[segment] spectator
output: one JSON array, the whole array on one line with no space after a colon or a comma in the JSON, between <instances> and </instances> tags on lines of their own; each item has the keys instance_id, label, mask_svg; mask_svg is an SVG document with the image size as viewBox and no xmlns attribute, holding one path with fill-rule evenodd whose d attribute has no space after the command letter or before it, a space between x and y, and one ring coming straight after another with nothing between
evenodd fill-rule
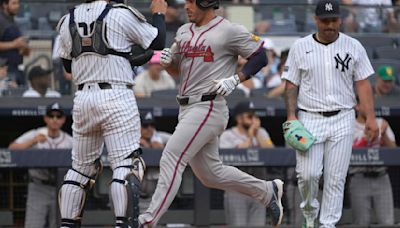
<instances>
[{"instance_id":1,"label":"spectator","mask_svg":"<svg viewBox=\"0 0 400 228\"><path fill-rule=\"evenodd\" d=\"M135 89L134 89L136 97L150 97L152 92L158 90L175 89L176 87L174 79L166 72L160 64L160 51L155 51L153 56L148 64L148 69L136 76L135 81Z\"/></svg>"},{"instance_id":2,"label":"spectator","mask_svg":"<svg viewBox=\"0 0 400 228\"><path fill-rule=\"evenodd\" d=\"M385 167L381 166L372 166L367 167L353 167L349 169L350 179L350 193L351 197L353 223L365 227L369 226L371 223L371 212L374 212L377 221L379 225L394 225L394 209L392 189L390 179ZM375 142L368 142L364 133L366 120L365 113L362 106L358 103L356 107L357 115L354 135L353 148L366 147L396 147L395 137L393 132L387 121L381 118L376 118L377 123L380 130L380 137Z\"/></svg>"},{"instance_id":3,"label":"spectator","mask_svg":"<svg viewBox=\"0 0 400 228\"><path fill-rule=\"evenodd\" d=\"M29 55L30 51L26 37L23 37L21 32L14 20L14 16L18 13L20 6L19 0L1 0L0 23L0 57L7 59L8 70L10 74L17 83L19 85L25 85L26 83L25 76L22 71L21 68L23 61L23 56Z\"/></svg>"},{"instance_id":4,"label":"spectator","mask_svg":"<svg viewBox=\"0 0 400 228\"><path fill-rule=\"evenodd\" d=\"M167 10L165 16L165 21L167 34L166 41L166 47L170 47L174 41L174 39L176 32L181 25L183 25L183 23L180 18L179 6L176 2L175 0L167 0L168 5Z\"/></svg>"},{"instance_id":5,"label":"spectator","mask_svg":"<svg viewBox=\"0 0 400 228\"><path fill-rule=\"evenodd\" d=\"M262 21L258 21L255 23L254 30L255 34L259 36L262 36L267 34L271 27L271 23L269 21L265 20L260 20Z\"/></svg>"},{"instance_id":6,"label":"spectator","mask_svg":"<svg viewBox=\"0 0 400 228\"><path fill-rule=\"evenodd\" d=\"M57 227L56 217L57 219L57 201L56 176L54 170L48 169L29 169L29 178L28 193L26 205L25 227L30 228L39 228L46 227L46 223L50 227ZM35 149L68 149L72 148L72 137L60 129L66 121L65 113L57 103L55 103L47 107L46 114L43 119L47 126L31 130L25 133L9 145L9 149L13 150L26 149L30 148Z\"/></svg>"},{"instance_id":7,"label":"spectator","mask_svg":"<svg viewBox=\"0 0 400 228\"><path fill-rule=\"evenodd\" d=\"M400 33L400 0L394 0L393 3L393 4L395 7L394 11L394 15L395 21L389 24L389 32L394 33Z\"/></svg>"},{"instance_id":8,"label":"spectator","mask_svg":"<svg viewBox=\"0 0 400 228\"><path fill-rule=\"evenodd\" d=\"M151 112L148 112L141 117L141 131L140 146L143 148L152 148L163 149L171 136L172 135L166 132L156 131L155 124L153 116ZM159 173L158 168L154 167L147 167L143 180L140 187L141 193L141 199L139 205L141 213L149 206L152 196L156 188L157 182L159 177Z\"/></svg>"},{"instance_id":9,"label":"spectator","mask_svg":"<svg viewBox=\"0 0 400 228\"><path fill-rule=\"evenodd\" d=\"M61 97L61 94L58 92L50 89L51 79L50 75L52 71L43 69L41 66L34 66L30 71L28 75L28 76L30 83L30 88L24 92L22 96L25 97Z\"/></svg>"},{"instance_id":10,"label":"spectator","mask_svg":"<svg viewBox=\"0 0 400 228\"><path fill-rule=\"evenodd\" d=\"M146 148L156 148L163 149L171 135L172 134L170 134L166 132L161 132L157 131L154 124L154 120L153 116L151 112L147 112L146 114L141 117L141 136L140 143L141 147Z\"/></svg>"},{"instance_id":11,"label":"spectator","mask_svg":"<svg viewBox=\"0 0 400 228\"><path fill-rule=\"evenodd\" d=\"M356 8L349 8L350 12L349 16L345 20L345 27L354 23L352 22L357 22L359 31L364 32L382 32L384 29L383 23L386 21L390 24L396 23L396 19L394 16L394 12L392 8L388 6L392 6L391 0L344 0L343 3L350 5L361 5Z\"/></svg>"},{"instance_id":12,"label":"spectator","mask_svg":"<svg viewBox=\"0 0 400 228\"><path fill-rule=\"evenodd\" d=\"M220 148L270 148L274 146L267 131L260 126L260 119L255 115L253 102L245 101L237 104L234 110L236 126L224 131L220 137ZM225 192L225 214L228 225L233 226L265 226L266 222L266 209L260 202L248 196L234 192ZM241 170L249 173L260 179L266 179L266 170L264 167L252 168L241 168Z\"/></svg>"},{"instance_id":13,"label":"spectator","mask_svg":"<svg viewBox=\"0 0 400 228\"><path fill-rule=\"evenodd\" d=\"M378 68L376 80L373 90L376 97L387 96L396 96L400 95L400 88L394 84L396 79L394 75L394 72L393 67L383 65Z\"/></svg>"},{"instance_id":14,"label":"spectator","mask_svg":"<svg viewBox=\"0 0 400 228\"><path fill-rule=\"evenodd\" d=\"M9 89L12 88L17 88L17 86L16 82L11 79L8 74L8 68L6 64L6 61L8 60L0 58L0 96L4 95L4 92Z\"/></svg>"},{"instance_id":15,"label":"spectator","mask_svg":"<svg viewBox=\"0 0 400 228\"><path fill-rule=\"evenodd\" d=\"M282 95L283 95L285 88L285 80L281 80L281 76L284 70L284 68L288 55L289 51L288 49L281 52L280 62L278 67L279 69L278 73L273 76L270 77L273 78L269 81L278 81L277 77L278 78L279 76L279 80L280 84L274 87L270 87L270 89L267 94L267 97L278 97ZM267 89L268 87L268 81L267 83Z\"/></svg>"}]
</instances>

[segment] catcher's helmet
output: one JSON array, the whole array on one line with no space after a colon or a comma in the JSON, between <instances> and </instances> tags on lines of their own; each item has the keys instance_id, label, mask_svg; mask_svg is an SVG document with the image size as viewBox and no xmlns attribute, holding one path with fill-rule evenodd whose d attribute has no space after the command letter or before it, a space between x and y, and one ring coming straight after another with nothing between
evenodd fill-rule
<instances>
[{"instance_id":1,"label":"catcher's helmet","mask_svg":"<svg viewBox=\"0 0 400 228\"><path fill-rule=\"evenodd\" d=\"M219 0L196 0L196 4L200 9L204 9L211 8L218 9L219 7Z\"/></svg>"}]
</instances>

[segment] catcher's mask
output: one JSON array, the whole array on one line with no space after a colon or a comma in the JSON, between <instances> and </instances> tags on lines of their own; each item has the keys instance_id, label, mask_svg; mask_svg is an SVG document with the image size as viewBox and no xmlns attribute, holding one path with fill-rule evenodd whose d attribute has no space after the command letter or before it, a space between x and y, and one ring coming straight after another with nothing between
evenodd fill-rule
<instances>
[{"instance_id":1,"label":"catcher's mask","mask_svg":"<svg viewBox=\"0 0 400 228\"><path fill-rule=\"evenodd\" d=\"M196 4L199 8L204 10L210 8L218 9L219 7L219 2L220 4L219 0L196 0Z\"/></svg>"}]
</instances>

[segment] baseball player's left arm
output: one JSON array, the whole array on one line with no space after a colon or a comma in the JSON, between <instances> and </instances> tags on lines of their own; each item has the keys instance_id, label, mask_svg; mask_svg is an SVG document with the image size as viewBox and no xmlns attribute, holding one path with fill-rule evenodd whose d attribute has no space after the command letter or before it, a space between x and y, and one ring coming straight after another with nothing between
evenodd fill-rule
<instances>
[{"instance_id":1,"label":"baseball player's left arm","mask_svg":"<svg viewBox=\"0 0 400 228\"><path fill-rule=\"evenodd\" d=\"M232 24L231 29L227 31L226 37L227 35L228 39L226 40L228 49L235 55L240 55L248 60L240 72L227 78L219 80L214 80L215 85L217 93L224 96L228 95L242 82L249 79L267 65L268 61L265 50L263 47L263 41L261 41L259 37L248 32L248 30L243 25Z\"/></svg>"},{"instance_id":2,"label":"baseball player's left arm","mask_svg":"<svg viewBox=\"0 0 400 228\"><path fill-rule=\"evenodd\" d=\"M379 129L376 122L374 106L374 100L371 86L367 78L363 80L356 81L356 83L357 93L360 99L360 105L364 107L365 112L366 116L365 133L367 137L368 140L372 141L376 140L379 134Z\"/></svg>"},{"instance_id":3,"label":"baseball player's left arm","mask_svg":"<svg viewBox=\"0 0 400 228\"><path fill-rule=\"evenodd\" d=\"M379 129L376 122L374 106L374 99L371 86L368 77L373 75L374 71L370 62L368 56L364 47L358 42L357 43L359 52L358 55L359 57L356 62L354 66L354 79L356 86L357 93L360 99L360 104L364 109L366 113L366 117L365 132L368 140L372 141L376 140L379 134Z\"/></svg>"}]
</instances>

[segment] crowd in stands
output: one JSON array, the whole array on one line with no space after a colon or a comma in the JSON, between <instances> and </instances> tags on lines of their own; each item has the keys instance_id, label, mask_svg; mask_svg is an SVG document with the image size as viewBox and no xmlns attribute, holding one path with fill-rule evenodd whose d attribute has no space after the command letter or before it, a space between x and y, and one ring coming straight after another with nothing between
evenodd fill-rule
<instances>
[{"instance_id":1,"label":"crowd in stands","mask_svg":"<svg viewBox=\"0 0 400 228\"><path fill-rule=\"evenodd\" d=\"M293 19L296 24L295 29L291 31L278 29L281 34L314 31L312 27L305 29L308 25L309 15L298 15L295 11L300 9L294 7L292 11L293 15L285 11L288 7L278 6L270 1L256 0L241 1L236 0L225 3L247 5L254 6L255 19L253 32L257 35L264 37L264 47L270 63L252 78L238 87L244 92L236 94L248 97L253 96L280 97L284 86L280 79L284 60L287 54L287 50L282 50L278 45L274 45L273 39L265 38L276 33L278 24L282 22L282 27L291 28L285 22L287 18L298 17L305 17ZM27 63L22 61L32 53L26 30L17 18L21 17L21 9L25 9L22 15L26 16L26 7L17 0L2 0L0 15L0 96L32 96L32 90L38 91L37 85L32 85L33 70L37 71L36 64L31 64L27 67ZM375 33L400 33L400 0L381 0L377 1L367 0L342 0L342 4L346 6L342 18L342 31L356 34ZM374 66L378 76L380 67L387 67L392 70L393 79L382 80L387 82L383 84L379 77L372 80L377 88L384 84L387 89L393 91L399 90L400 80L400 64L394 60L400 60L399 39L393 38L391 42L381 43L377 45L361 40L373 62L377 62ZM158 64L159 54L157 52L150 62L137 70L135 93L138 97L151 97L152 91L165 90L175 90L179 84L179 79L170 77ZM71 87L71 76L62 71L56 56L52 56L54 65L50 68L41 66L43 71L49 71L48 77L43 77L39 85L49 88L47 92L38 92L39 97L47 96L56 97L63 95L73 95L75 90L73 84ZM185 21L182 5L183 1L168 0L168 9L165 16L167 32L167 46L171 45L176 31ZM306 11L315 1L309 0L297 3ZM238 58L238 69L245 63L244 59ZM222 6L218 13L227 16L227 12ZM57 39L54 39L53 47L57 47ZM395 96L396 92L391 92L386 94ZM392 87L387 81L392 81ZM375 90L381 96L380 90ZM55 87L59 92L53 90Z\"/></svg>"}]
</instances>

